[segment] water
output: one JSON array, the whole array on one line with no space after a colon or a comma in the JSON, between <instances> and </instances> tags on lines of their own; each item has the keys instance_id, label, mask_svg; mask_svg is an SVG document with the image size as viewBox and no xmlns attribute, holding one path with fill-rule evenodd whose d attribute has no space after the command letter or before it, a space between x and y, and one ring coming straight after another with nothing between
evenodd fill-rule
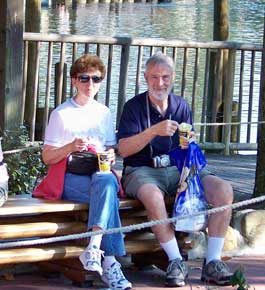
<instances>
[{"instance_id":1,"label":"water","mask_svg":"<svg viewBox=\"0 0 265 290\"><path fill-rule=\"evenodd\" d=\"M79 5L74 10L70 5L66 8L43 8L41 16L41 32L70 34L91 35L144 37L191 40L196 41L209 41L213 39L213 0L176 0L175 2L163 4L139 3L116 3L110 4L98 3L94 3ZM262 43L263 33L264 0L257 0L253 1L245 0L234 0L230 2L230 35L229 40L243 42Z\"/></svg>"},{"instance_id":2,"label":"water","mask_svg":"<svg viewBox=\"0 0 265 290\"><path fill-rule=\"evenodd\" d=\"M41 32L48 33L111 36L127 36L137 38L157 38L176 39L198 41L211 41L213 38L213 0L176 0L175 2L163 4L139 3L117 3L109 4L99 3L81 4L74 8L72 6L56 8L42 8L41 19ZM263 38L264 10L264 0L257 0L253 1L245 0L234 0L229 2L230 6L229 21L230 19L229 34L229 40L233 41L262 44ZM242 121L248 121L247 118L249 103L248 97L249 91L249 83L246 83L243 92L244 96L243 101L243 112ZM255 81L254 86L253 115L252 121L256 121L258 112L259 81ZM237 66L235 79L234 99L237 99L238 93L238 77L239 69ZM255 80L259 80L260 70L260 54L256 60L258 64L255 74ZM129 74L128 89L128 98L134 95L134 87L130 89L130 83L135 81L130 80ZM254 125L251 135L251 142L256 142L256 125ZM247 69L245 79L249 80L250 68L246 65ZM250 63L250 57L246 56L248 63ZM145 84L143 80L143 86L139 89L143 90ZM118 89L116 86L114 93L115 96ZM69 55L69 61L71 61L71 56Z\"/></svg>"}]
</instances>

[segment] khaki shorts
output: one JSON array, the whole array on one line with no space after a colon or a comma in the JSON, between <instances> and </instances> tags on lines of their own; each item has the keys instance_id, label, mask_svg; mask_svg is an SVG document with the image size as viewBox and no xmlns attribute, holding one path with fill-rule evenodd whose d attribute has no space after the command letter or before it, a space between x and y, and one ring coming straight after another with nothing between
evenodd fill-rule
<instances>
[{"instance_id":1,"label":"khaki shorts","mask_svg":"<svg viewBox=\"0 0 265 290\"><path fill-rule=\"evenodd\" d=\"M163 168L154 168L145 166L139 167L133 167L127 166L123 172L122 181L123 186L125 190L127 196L137 199L137 193L140 187L145 184L155 184L161 191L165 195L175 195L177 189L180 176L179 172L176 166L172 166ZM202 179L208 175L214 175L207 169L205 168L200 171L200 178Z\"/></svg>"}]
</instances>

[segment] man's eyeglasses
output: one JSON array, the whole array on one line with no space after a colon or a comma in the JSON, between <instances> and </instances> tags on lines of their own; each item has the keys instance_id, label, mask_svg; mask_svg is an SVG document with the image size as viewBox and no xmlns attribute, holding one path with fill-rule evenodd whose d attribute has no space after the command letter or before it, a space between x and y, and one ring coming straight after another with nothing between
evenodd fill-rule
<instances>
[{"instance_id":1,"label":"man's eyeglasses","mask_svg":"<svg viewBox=\"0 0 265 290\"><path fill-rule=\"evenodd\" d=\"M91 78L93 82L94 83L99 83L101 82L103 78L95 75L90 76L88 75L81 75L77 77L80 82L82 83L86 83L90 81Z\"/></svg>"}]
</instances>

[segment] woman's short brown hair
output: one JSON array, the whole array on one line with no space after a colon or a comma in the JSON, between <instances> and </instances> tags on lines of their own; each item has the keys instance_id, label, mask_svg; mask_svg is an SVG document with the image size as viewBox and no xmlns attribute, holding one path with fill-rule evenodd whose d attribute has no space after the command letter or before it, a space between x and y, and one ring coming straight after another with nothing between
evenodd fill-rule
<instances>
[{"instance_id":1,"label":"woman's short brown hair","mask_svg":"<svg viewBox=\"0 0 265 290\"><path fill-rule=\"evenodd\" d=\"M99 70L101 73L101 77L104 78L105 76L106 71L105 66L100 58L96 55L85 54L80 57L81 58L76 59L72 66L71 65L70 73L70 77L73 78L77 77L78 72L79 73L83 73L89 71L91 68Z\"/></svg>"}]
</instances>

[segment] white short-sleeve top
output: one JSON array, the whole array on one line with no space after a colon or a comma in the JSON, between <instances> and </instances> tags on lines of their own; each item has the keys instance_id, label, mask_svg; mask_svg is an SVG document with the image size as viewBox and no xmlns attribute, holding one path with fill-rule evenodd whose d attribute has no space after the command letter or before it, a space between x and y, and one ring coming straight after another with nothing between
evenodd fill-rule
<instances>
[{"instance_id":1,"label":"white short-sleeve top","mask_svg":"<svg viewBox=\"0 0 265 290\"><path fill-rule=\"evenodd\" d=\"M51 114L47 128L46 128L44 144L59 147L71 142L77 137L89 137L97 147L98 150L105 150L105 146L111 146L116 144L116 137L111 115L109 108L95 100L90 100L88 104L82 106L76 103L73 98L70 98L53 110Z\"/></svg>"}]
</instances>

